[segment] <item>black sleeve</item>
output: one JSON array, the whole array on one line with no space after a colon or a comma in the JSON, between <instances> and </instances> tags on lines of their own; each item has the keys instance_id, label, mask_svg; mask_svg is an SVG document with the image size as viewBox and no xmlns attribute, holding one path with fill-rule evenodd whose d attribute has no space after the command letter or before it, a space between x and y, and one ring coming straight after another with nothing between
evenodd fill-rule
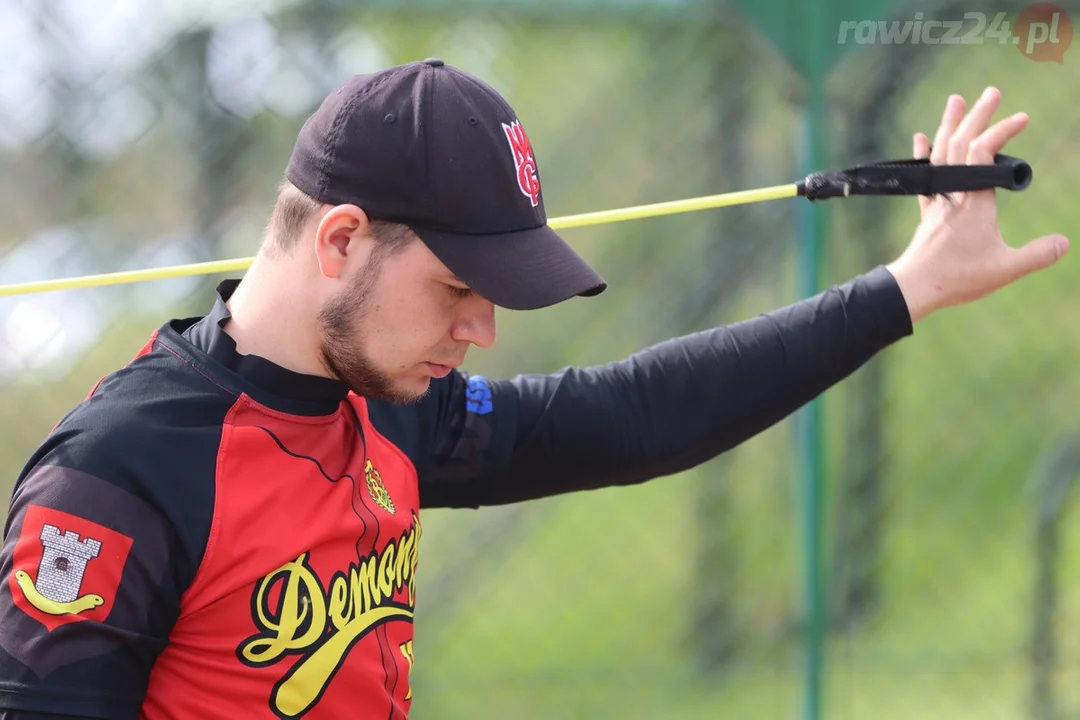
<instances>
[{"instance_id":1,"label":"black sleeve","mask_svg":"<svg viewBox=\"0 0 1080 720\"><path fill-rule=\"evenodd\" d=\"M138 718L153 663L164 647L179 611L181 593L193 571L165 514L160 510L157 488L173 481L166 468L153 471L138 431L111 426L105 412L91 418L80 412L75 419L62 424L45 442L16 481L0 549L0 717L27 719L54 715L134 720Z\"/></svg>"},{"instance_id":2,"label":"black sleeve","mask_svg":"<svg viewBox=\"0 0 1080 720\"><path fill-rule=\"evenodd\" d=\"M7 710L0 708L0 720L96 720L85 716L65 715L46 713L40 713L31 711Z\"/></svg>"},{"instance_id":3,"label":"black sleeve","mask_svg":"<svg viewBox=\"0 0 1080 720\"><path fill-rule=\"evenodd\" d=\"M421 446L431 448L419 469L422 505L426 507L471 507L510 503L574 491L637 483L689 469L734 447L779 422L865 364L875 354L913 331L908 307L892 275L882 266L845 284L788 306L740 323L669 340L606 366L567 369L552 375L524 375L500 381L462 375L440 385L427 402L431 418L422 424Z\"/></svg>"}]
</instances>

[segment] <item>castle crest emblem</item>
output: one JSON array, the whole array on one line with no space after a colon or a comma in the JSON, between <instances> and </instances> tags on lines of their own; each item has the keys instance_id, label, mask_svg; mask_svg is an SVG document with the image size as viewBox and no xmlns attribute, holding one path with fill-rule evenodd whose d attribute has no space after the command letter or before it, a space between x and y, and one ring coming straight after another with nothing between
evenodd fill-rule
<instances>
[{"instance_id":1,"label":"castle crest emblem","mask_svg":"<svg viewBox=\"0 0 1080 720\"><path fill-rule=\"evenodd\" d=\"M51 630L64 624L88 619L105 620L111 610L132 543L131 539L115 531L82 518L42 506L30 505L27 510L13 556L14 571L10 577L10 587L16 606Z\"/></svg>"}]
</instances>

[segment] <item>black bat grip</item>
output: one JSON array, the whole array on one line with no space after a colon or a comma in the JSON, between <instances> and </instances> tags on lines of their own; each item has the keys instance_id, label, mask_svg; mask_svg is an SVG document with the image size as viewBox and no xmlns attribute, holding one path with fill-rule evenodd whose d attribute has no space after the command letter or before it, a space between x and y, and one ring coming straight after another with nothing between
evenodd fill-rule
<instances>
[{"instance_id":1,"label":"black bat grip","mask_svg":"<svg viewBox=\"0 0 1080 720\"><path fill-rule=\"evenodd\" d=\"M1008 173L1002 173L1002 187L1011 190L1023 190L1029 186L1033 177L1033 171L1029 163L1019 158L998 153L994 158L996 166L1008 171Z\"/></svg>"},{"instance_id":2,"label":"black bat grip","mask_svg":"<svg viewBox=\"0 0 1080 720\"><path fill-rule=\"evenodd\" d=\"M996 154L992 165L933 165L928 158L892 160L856 166L840 171L814 173L797 184L797 192L813 201L834 197L865 196L895 196L934 195L999 188L1016 191L1026 189L1032 181L1033 172L1029 163L1013 156Z\"/></svg>"}]
</instances>

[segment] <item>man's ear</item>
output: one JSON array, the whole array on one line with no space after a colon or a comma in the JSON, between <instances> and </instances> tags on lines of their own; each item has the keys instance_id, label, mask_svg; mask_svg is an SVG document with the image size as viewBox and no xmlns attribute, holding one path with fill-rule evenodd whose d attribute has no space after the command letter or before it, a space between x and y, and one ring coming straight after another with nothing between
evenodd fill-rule
<instances>
[{"instance_id":1,"label":"man's ear","mask_svg":"<svg viewBox=\"0 0 1080 720\"><path fill-rule=\"evenodd\" d=\"M369 234L369 220L365 212L357 206L349 204L334 206L321 219L316 229L314 237L314 249L320 270L324 276L335 279L344 277L350 274L348 268L366 262L371 250Z\"/></svg>"}]
</instances>

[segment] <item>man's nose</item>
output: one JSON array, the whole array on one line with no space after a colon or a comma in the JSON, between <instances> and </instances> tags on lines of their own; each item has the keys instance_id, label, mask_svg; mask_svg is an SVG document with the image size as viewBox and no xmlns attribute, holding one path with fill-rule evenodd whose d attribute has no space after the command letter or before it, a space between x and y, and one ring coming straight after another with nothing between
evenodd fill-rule
<instances>
[{"instance_id":1,"label":"man's nose","mask_svg":"<svg viewBox=\"0 0 1080 720\"><path fill-rule=\"evenodd\" d=\"M496 339L496 330L495 307L493 303L483 298L477 296L464 305L462 314L455 326L453 334L454 339L458 341L470 342L480 348L486 349L492 347Z\"/></svg>"}]
</instances>

